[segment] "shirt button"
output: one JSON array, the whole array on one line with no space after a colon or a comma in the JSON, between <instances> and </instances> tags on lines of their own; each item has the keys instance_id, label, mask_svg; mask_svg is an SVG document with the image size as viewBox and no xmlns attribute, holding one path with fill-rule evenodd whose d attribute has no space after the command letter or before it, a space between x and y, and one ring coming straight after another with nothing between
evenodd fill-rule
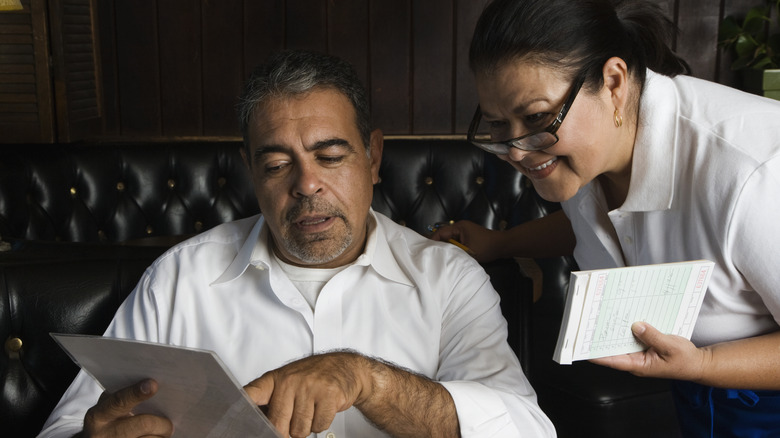
<instances>
[{"instance_id":1,"label":"shirt button","mask_svg":"<svg viewBox=\"0 0 780 438\"><path fill-rule=\"evenodd\" d=\"M336 438L336 434L332 432L328 432L326 436L326 438Z\"/></svg>"},{"instance_id":2,"label":"shirt button","mask_svg":"<svg viewBox=\"0 0 780 438\"><path fill-rule=\"evenodd\" d=\"M624 239L625 243L629 245L633 244L633 239L629 236L625 236Z\"/></svg>"}]
</instances>

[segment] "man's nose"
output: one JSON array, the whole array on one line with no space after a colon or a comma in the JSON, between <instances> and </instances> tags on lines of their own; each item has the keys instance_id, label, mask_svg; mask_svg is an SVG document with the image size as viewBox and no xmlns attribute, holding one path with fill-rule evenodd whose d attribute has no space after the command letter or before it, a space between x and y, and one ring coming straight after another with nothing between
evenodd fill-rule
<instances>
[{"instance_id":1,"label":"man's nose","mask_svg":"<svg viewBox=\"0 0 780 438\"><path fill-rule=\"evenodd\" d=\"M296 196L308 197L316 194L322 190L322 179L321 170L315 164L307 163L302 163L296 166L296 171L294 175L293 191Z\"/></svg>"}]
</instances>

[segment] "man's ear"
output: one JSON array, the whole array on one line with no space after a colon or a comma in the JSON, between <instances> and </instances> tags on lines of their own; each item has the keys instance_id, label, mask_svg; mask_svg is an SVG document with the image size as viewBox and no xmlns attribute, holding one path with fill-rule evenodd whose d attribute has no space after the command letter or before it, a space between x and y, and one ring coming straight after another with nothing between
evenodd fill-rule
<instances>
[{"instance_id":1,"label":"man's ear","mask_svg":"<svg viewBox=\"0 0 780 438\"><path fill-rule=\"evenodd\" d=\"M374 185L379 182L379 171L381 163L383 148L383 142L384 140L382 131L379 129L374 129L370 135L370 155L372 179Z\"/></svg>"},{"instance_id":2,"label":"man's ear","mask_svg":"<svg viewBox=\"0 0 780 438\"><path fill-rule=\"evenodd\" d=\"M251 169L252 170L250 161L249 160L246 153L247 146L244 143L240 148L240 153L242 160L244 164L251 173Z\"/></svg>"},{"instance_id":3,"label":"man's ear","mask_svg":"<svg viewBox=\"0 0 780 438\"><path fill-rule=\"evenodd\" d=\"M612 57L606 61L603 67L604 88L610 93L610 98L614 106L621 113L625 113L625 107L628 102L630 88L628 68L624 60L618 57Z\"/></svg>"}]
</instances>

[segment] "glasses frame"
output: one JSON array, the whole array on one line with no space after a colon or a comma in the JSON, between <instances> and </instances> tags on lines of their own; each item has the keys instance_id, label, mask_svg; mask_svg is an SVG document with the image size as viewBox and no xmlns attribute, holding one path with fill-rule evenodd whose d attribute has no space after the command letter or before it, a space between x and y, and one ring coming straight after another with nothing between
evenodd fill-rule
<instances>
[{"instance_id":1,"label":"glasses frame","mask_svg":"<svg viewBox=\"0 0 780 438\"><path fill-rule=\"evenodd\" d=\"M491 153L498 155L504 155L509 153L510 148L514 148L525 151L540 151L548 148L556 144L559 140L557 132L585 81L585 74L580 74L575 80L569 93L557 116L550 125L541 130L508 140L502 141L481 141L476 139L476 131L481 121L482 114L480 106L478 104L467 134L467 140L479 148ZM542 147L535 147L526 145L522 140L545 132L551 134L555 139L555 141ZM499 147L503 146L507 149L503 152L497 152L503 149Z\"/></svg>"}]
</instances>

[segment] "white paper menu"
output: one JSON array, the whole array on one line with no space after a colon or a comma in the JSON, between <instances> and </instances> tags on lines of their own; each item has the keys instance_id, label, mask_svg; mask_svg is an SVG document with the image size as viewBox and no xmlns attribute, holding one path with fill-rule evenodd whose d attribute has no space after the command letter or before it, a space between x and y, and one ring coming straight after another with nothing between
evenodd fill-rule
<instances>
[{"instance_id":1,"label":"white paper menu","mask_svg":"<svg viewBox=\"0 0 780 438\"><path fill-rule=\"evenodd\" d=\"M270 438L280 438L279 434L214 352L147 342L94 336L57 334L52 333L52 337L84 371L96 379L104 389L113 392L148 378L154 379L158 384L158 392L150 399L138 405L134 412L156 414L170 419L174 425L176 437L239 438L249 437Z\"/></svg>"}]
</instances>

